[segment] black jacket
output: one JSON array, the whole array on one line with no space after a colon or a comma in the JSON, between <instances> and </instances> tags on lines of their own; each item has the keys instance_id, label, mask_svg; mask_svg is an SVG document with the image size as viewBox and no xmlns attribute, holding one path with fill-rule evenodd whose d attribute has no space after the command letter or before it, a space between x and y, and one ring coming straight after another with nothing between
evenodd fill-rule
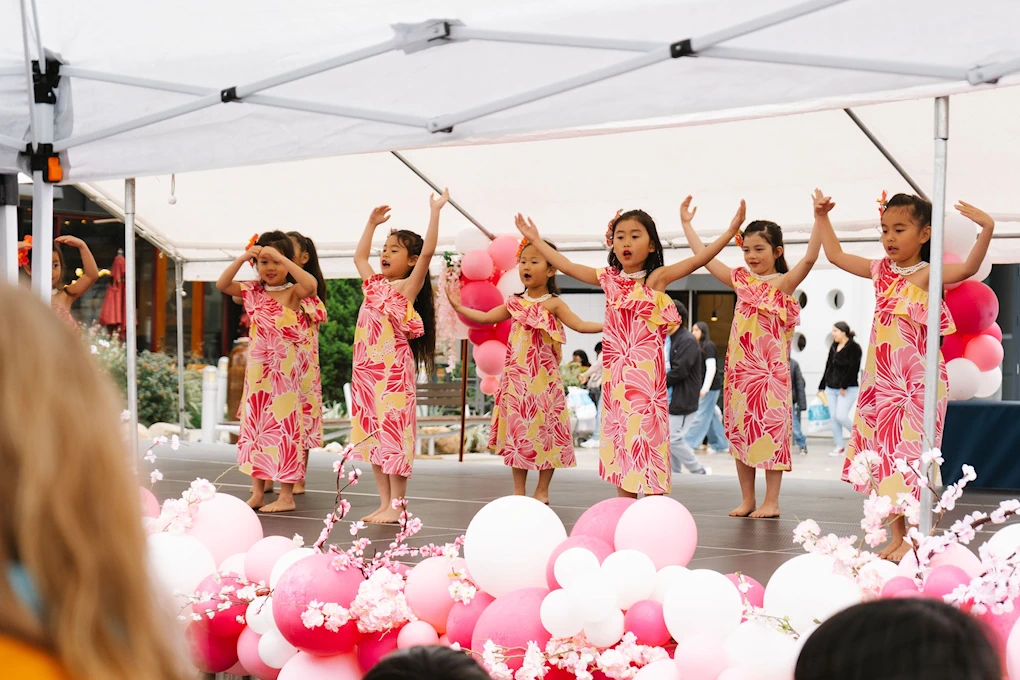
<instances>
[{"instance_id":1,"label":"black jacket","mask_svg":"<svg viewBox=\"0 0 1020 680\"><path fill-rule=\"evenodd\" d=\"M825 369L819 385L819 391L829 388L834 389L843 389L858 386L858 378L862 357L862 351L859 345L851 338L841 351L837 351L838 345L834 341L830 347Z\"/></svg>"},{"instance_id":2,"label":"black jacket","mask_svg":"<svg viewBox=\"0 0 1020 680\"><path fill-rule=\"evenodd\" d=\"M793 402L797 412L802 412L807 410L807 406L806 387L804 378L798 363L795 359L790 359L791 369L791 379L793 390Z\"/></svg>"},{"instance_id":3,"label":"black jacket","mask_svg":"<svg viewBox=\"0 0 1020 680\"><path fill-rule=\"evenodd\" d=\"M704 377L704 365L701 351L698 342L686 327L681 326L671 337L669 367L666 377L667 386L673 388L669 408L669 415L687 415L697 411L700 398L700 391Z\"/></svg>"}]
</instances>

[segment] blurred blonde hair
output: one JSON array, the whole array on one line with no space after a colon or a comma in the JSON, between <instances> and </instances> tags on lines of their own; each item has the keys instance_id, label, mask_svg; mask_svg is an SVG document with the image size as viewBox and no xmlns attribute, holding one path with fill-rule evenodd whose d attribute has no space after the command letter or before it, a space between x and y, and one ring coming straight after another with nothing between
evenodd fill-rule
<instances>
[{"instance_id":1,"label":"blurred blonde hair","mask_svg":"<svg viewBox=\"0 0 1020 680\"><path fill-rule=\"evenodd\" d=\"M0 633L49 650L75 680L177 680L186 676L180 669L179 629L156 604L147 569L139 496L122 434L117 397L109 380L102 374L80 340L47 306L25 291L0 285L0 478L0 494L7 506L0 515ZM19 563L32 577L45 611L43 621L16 597L6 576L6 566Z\"/></svg>"}]
</instances>

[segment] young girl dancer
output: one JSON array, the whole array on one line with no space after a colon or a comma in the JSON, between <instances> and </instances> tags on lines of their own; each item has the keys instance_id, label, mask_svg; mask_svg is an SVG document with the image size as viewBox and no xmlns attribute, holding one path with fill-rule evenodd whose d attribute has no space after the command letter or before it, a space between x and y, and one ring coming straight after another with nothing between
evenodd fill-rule
<instances>
[{"instance_id":1,"label":"young girl dancer","mask_svg":"<svg viewBox=\"0 0 1020 680\"><path fill-rule=\"evenodd\" d=\"M228 295L241 298L245 310L251 320L249 332L251 340L245 379L244 396L240 410L241 427L238 439L238 469L253 477L253 491L248 505L268 513L294 510L293 486L305 477L300 449L305 439L301 385L314 350L308 328L319 316L321 304L315 296L317 287L315 278L292 261L293 249L290 239L282 231L272 231L261 235L255 245L230 264L217 281L217 288ZM233 280L242 266L256 258L259 281L237 282ZM278 501L263 506L265 486L274 479L282 482Z\"/></svg>"},{"instance_id":2,"label":"young girl dancer","mask_svg":"<svg viewBox=\"0 0 1020 680\"><path fill-rule=\"evenodd\" d=\"M602 332L602 324L582 321L560 298L555 279L556 271L533 244L523 240L518 255L518 270L526 290L522 293L509 296L504 304L484 313L462 306L456 289L447 290L451 306L463 316L479 323L496 323L513 318L506 354L506 363L495 398L489 447L504 457L504 463L512 468L515 495L525 495L528 470L539 470L539 480L534 497L545 504L549 503L549 486L555 469L575 466L575 460L564 391L559 369L565 337L563 325L582 333Z\"/></svg>"},{"instance_id":3,"label":"young girl dancer","mask_svg":"<svg viewBox=\"0 0 1020 680\"><path fill-rule=\"evenodd\" d=\"M783 471L791 470L792 426L792 390L789 358L793 331L799 320L800 306L792 294L812 268L820 252L821 238L816 229L812 233L805 256L792 270L785 261L782 229L771 221L755 220L738 238L747 267L732 269L715 259L706 267L718 280L736 290L737 300L726 357L724 389L724 416L726 435L735 461L742 494L742 503L729 514L736 517L771 518L780 516L779 497ZM688 195L681 207L681 221L690 246L696 254L705 248L691 225L697 209L690 209L692 198ZM755 478L757 468L765 469L766 501L756 509Z\"/></svg>"},{"instance_id":4,"label":"young girl dancer","mask_svg":"<svg viewBox=\"0 0 1020 680\"><path fill-rule=\"evenodd\" d=\"M67 235L55 238L51 259L51 283L52 289L51 306L63 320L77 329L79 325L72 315L70 309L73 303L83 295L99 278L99 269L91 252L83 240L73 236ZM73 284L65 285L66 266L61 249L56 244L67 245L78 249L82 262L83 274ZM32 269L28 255L31 250L31 239L19 243L19 255L26 273L31 277Z\"/></svg>"},{"instance_id":5,"label":"young girl dancer","mask_svg":"<svg viewBox=\"0 0 1020 680\"><path fill-rule=\"evenodd\" d=\"M730 230L700 254L668 266L664 265L662 248L654 221L645 211L633 210L619 214L610 221L605 240L609 247L608 268L598 269L574 263L542 241L535 223L519 214L516 218L517 227L550 265L580 281L601 286L606 295L605 328L603 338L603 407L600 429L600 476L617 487L618 496L636 497L638 493L665 494L670 492L669 433L663 348L665 336L681 323L676 308L664 290L668 284L691 273L709 261L733 236L743 219L742 207Z\"/></svg>"},{"instance_id":6,"label":"young girl dancer","mask_svg":"<svg viewBox=\"0 0 1020 680\"><path fill-rule=\"evenodd\" d=\"M843 479L848 482L852 460L863 451L876 451L882 460L870 470L880 493L896 502L899 493L909 493L919 500L920 490L916 474L899 472L896 464L901 459L918 468L924 447L923 410L926 354L931 220L932 204L917 196L898 194L889 199L881 213L882 242L887 257L875 261L843 252L828 216L835 204L817 188L814 195L815 225L822 235L827 259L836 266L852 274L874 280L876 307L866 362L862 373L857 411L844 465ZM983 228L965 263L943 265L943 282L949 284L963 281L976 273L988 250L995 222L981 210L961 201L955 209ZM904 518L901 514L892 523L892 539L879 556L897 561L909 550ZM928 443L932 447L940 447L948 392L945 361L940 357L935 441ZM956 332L948 309L943 305L940 329L942 336ZM870 494L872 482L854 485L856 490Z\"/></svg>"},{"instance_id":7,"label":"young girl dancer","mask_svg":"<svg viewBox=\"0 0 1020 680\"><path fill-rule=\"evenodd\" d=\"M391 231L380 256L380 274L376 274L368 262L374 230L389 219L389 206L378 206L371 214L354 256L355 263L363 280L364 299L358 317L353 350L351 442L363 442L359 450L368 452L380 498L380 508L362 519L374 523L396 523L401 512L393 506L394 501L403 499L411 472L417 431L416 414L416 380L419 366L432 373L435 347L435 319L433 289L429 277L429 265L437 243L440 212L449 199L449 191L444 191L442 197L430 197L431 216L425 239L410 230Z\"/></svg>"}]
</instances>

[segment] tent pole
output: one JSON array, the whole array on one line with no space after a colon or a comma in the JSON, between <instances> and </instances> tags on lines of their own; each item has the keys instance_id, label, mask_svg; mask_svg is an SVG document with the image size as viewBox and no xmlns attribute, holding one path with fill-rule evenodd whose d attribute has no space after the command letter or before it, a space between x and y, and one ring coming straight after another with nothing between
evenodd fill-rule
<instances>
[{"instance_id":1,"label":"tent pole","mask_svg":"<svg viewBox=\"0 0 1020 680\"><path fill-rule=\"evenodd\" d=\"M130 417L130 435L133 445L132 454L137 453L138 411L137 378L136 262L135 236L134 232L135 210L135 178L124 180L125 198L124 204L125 224L124 234L125 242L124 247L126 264L125 271L125 305L127 398Z\"/></svg>"},{"instance_id":2,"label":"tent pole","mask_svg":"<svg viewBox=\"0 0 1020 680\"><path fill-rule=\"evenodd\" d=\"M390 153L427 184L436 192L442 194L443 190L399 152L393 151ZM495 235L489 231L476 219L471 215L455 200L451 198L449 203L469 221L491 240L495 239Z\"/></svg>"},{"instance_id":3,"label":"tent pole","mask_svg":"<svg viewBox=\"0 0 1020 680\"><path fill-rule=\"evenodd\" d=\"M0 175L0 282L4 281L13 286L17 285L18 279L17 254L18 232L18 218L17 209L19 201L19 188L17 174L11 175Z\"/></svg>"},{"instance_id":4,"label":"tent pole","mask_svg":"<svg viewBox=\"0 0 1020 680\"><path fill-rule=\"evenodd\" d=\"M943 263L949 123L949 97L940 97L935 100L935 148L931 246L928 303L928 327L925 369L924 420L925 450L936 447L936 428L939 385L940 334L942 309ZM929 485L921 489L920 530L925 536L932 531L933 492L930 486L935 480L930 480Z\"/></svg>"},{"instance_id":5,"label":"tent pole","mask_svg":"<svg viewBox=\"0 0 1020 680\"><path fill-rule=\"evenodd\" d=\"M461 413L460 436L459 462L463 462L465 450L466 432L466 417L468 374L469 350L468 339L463 339L461 345Z\"/></svg>"},{"instance_id":6,"label":"tent pole","mask_svg":"<svg viewBox=\"0 0 1020 680\"><path fill-rule=\"evenodd\" d=\"M906 170L885 147L881 142L852 110L848 108L843 110L869 140L901 176L911 187L917 195L927 200L929 200L927 195L916 181L908 174Z\"/></svg>"},{"instance_id":7,"label":"tent pole","mask_svg":"<svg viewBox=\"0 0 1020 680\"><path fill-rule=\"evenodd\" d=\"M43 171L34 171L33 177L32 232L33 242L31 259L33 266L31 287L33 292L49 306L53 288L50 264L53 250L53 185L45 180Z\"/></svg>"},{"instance_id":8,"label":"tent pole","mask_svg":"<svg viewBox=\"0 0 1020 680\"><path fill-rule=\"evenodd\" d=\"M175 259L176 312L177 327L176 331L177 341L178 387L180 440L184 441L186 437L186 416L184 382L184 343L183 320L184 287L183 274L183 265L181 259Z\"/></svg>"}]
</instances>

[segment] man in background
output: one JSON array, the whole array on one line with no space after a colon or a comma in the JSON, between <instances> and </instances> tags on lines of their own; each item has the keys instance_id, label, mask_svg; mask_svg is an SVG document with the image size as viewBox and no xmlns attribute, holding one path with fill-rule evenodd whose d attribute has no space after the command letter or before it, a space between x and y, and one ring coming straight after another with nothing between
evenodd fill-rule
<instances>
[{"instance_id":1,"label":"man in background","mask_svg":"<svg viewBox=\"0 0 1020 680\"><path fill-rule=\"evenodd\" d=\"M699 405L700 391L704 376L704 366L699 343L684 324L687 320L688 310L682 302L675 301L681 320L681 326L666 340L665 349L668 360L668 370L666 376L669 410L670 436L670 459L672 472L680 474L684 465L692 474L707 474L706 470L686 441L686 435L692 424Z\"/></svg>"}]
</instances>

